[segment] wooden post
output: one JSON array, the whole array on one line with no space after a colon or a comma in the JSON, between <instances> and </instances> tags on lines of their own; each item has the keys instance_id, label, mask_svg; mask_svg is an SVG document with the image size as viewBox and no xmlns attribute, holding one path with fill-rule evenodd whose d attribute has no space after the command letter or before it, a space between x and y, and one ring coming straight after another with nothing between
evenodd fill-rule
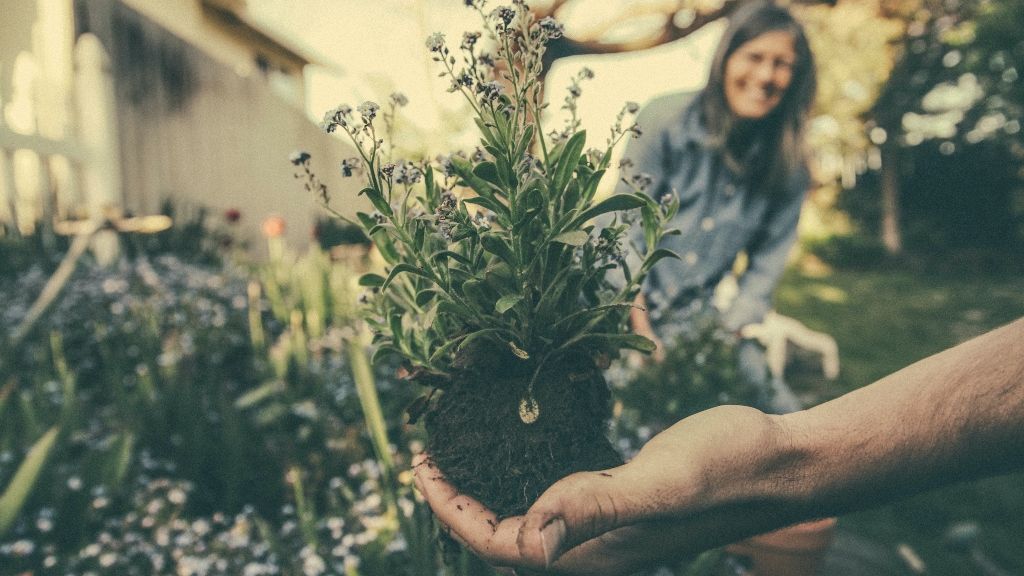
<instances>
[{"instance_id":1,"label":"wooden post","mask_svg":"<svg viewBox=\"0 0 1024 576\"><path fill-rule=\"evenodd\" d=\"M882 211L881 240L887 252L892 255L899 255L902 251L902 237L900 225L899 177L898 151L891 145L883 147L882 152L881 192Z\"/></svg>"},{"instance_id":2,"label":"wooden post","mask_svg":"<svg viewBox=\"0 0 1024 576\"><path fill-rule=\"evenodd\" d=\"M75 71L75 99L79 141L85 152L85 161L83 165L83 185L86 208L89 219L103 219L112 211L120 213L123 207L120 156L117 133L116 98L114 93L110 59L99 38L91 34L83 34L74 47ZM92 247L99 262L109 264L116 260L119 252L118 238L113 231L103 230L95 235Z\"/></svg>"},{"instance_id":3,"label":"wooden post","mask_svg":"<svg viewBox=\"0 0 1024 576\"><path fill-rule=\"evenodd\" d=\"M17 192L13 164L13 150L4 147L0 147L0 186L2 186L7 202L7 209L10 219L10 226L9 233L18 239L21 235L18 219L17 198Z\"/></svg>"}]
</instances>

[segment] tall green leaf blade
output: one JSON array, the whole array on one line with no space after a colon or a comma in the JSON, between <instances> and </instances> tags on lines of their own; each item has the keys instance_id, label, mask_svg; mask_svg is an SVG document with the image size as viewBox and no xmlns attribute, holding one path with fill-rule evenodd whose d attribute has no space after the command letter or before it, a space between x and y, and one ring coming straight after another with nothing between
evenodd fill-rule
<instances>
[{"instance_id":1,"label":"tall green leaf blade","mask_svg":"<svg viewBox=\"0 0 1024 576\"><path fill-rule=\"evenodd\" d=\"M18 468L7 487L0 498L0 536L4 535L13 524L29 496L55 445L60 431L59 427L55 426L49 430L38 440L31 447L25 459Z\"/></svg>"}]
</instances>

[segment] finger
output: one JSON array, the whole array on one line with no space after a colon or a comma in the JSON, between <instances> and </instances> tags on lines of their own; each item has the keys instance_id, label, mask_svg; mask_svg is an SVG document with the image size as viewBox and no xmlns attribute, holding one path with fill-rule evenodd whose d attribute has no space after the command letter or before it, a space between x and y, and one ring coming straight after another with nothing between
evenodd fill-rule
<instances>
[{"instance_id":1,"label":"finger","mask_svg":"<svg viewBox=\"0 0 1024 576\"><path fill-rule=\"evenodd\" d=\"M438 468L427 458L420 462L413 473L417 486L439 521L450 529L451 535L476 554L488 562L507 565L516 563L518 556L516 539L522 520L521 516L499 520L495 513L475 499L460 493L445 479Z\"/></svg>"},{"instance_id":2,"label":"finger","mask_svg":"<svg viewBox=\"0 0 1024 576\"><path fill-rule=\"evenodd\" d=\"M596 537L627 522L626 503L623 496L627 489L618 478L624 476L620 467L607 471L578 473L562 479L544 493L526 514L517 538L517 548L527 566L549 568L564 552L581 543Z\"/></svg>"}]
</instances>

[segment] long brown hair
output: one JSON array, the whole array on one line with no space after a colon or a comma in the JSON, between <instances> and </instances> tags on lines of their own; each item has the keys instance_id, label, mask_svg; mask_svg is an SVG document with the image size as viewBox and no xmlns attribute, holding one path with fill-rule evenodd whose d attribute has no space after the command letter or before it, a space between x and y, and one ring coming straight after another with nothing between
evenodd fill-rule
<instances>
[{"instance_id":1,"label":"long brown hair","mask_svg":"<svg viewBox=\"0 0 1024 576\"><path fill-rule=\"evenodd\" d=\"M721 150L726 162L750 181L756 180L764 183L763 190L771 195L782 191L789 176L802 167L806 160L802 142L807 117L816 93L817 81L813 57L803 28L787 9L767 1L756 1L743 6L733 15L714 56L707 85L701 95L702 119L708 132L710 145ZM727 60L741 45L767 32L784 31L792 35L796 54L792 79L779 104L767 117L754 123L752 133L739 134L740 121L735 117L726 99L724 81ZM743 153L754 145L760 151L751 161L744 162Z\"/></svg>"}]
</instances>

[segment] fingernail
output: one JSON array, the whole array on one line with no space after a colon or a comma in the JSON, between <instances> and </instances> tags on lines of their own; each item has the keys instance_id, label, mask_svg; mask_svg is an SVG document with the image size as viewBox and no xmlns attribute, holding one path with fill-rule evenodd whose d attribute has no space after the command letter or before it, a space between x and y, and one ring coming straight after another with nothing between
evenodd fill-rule
<instances>
[{"instance_id":1,"label":"fingernail","mask_svg":"<svg viewBox=\"0 0 1024 576\"><path fill-rule=\"evenodd\" d=\"M546 567L550 567L560 554L560 549L566 534L566 526L564 522L561 518L555 518L543 527L540 532L541 542Z\"/></svg>"}]
</instances>

